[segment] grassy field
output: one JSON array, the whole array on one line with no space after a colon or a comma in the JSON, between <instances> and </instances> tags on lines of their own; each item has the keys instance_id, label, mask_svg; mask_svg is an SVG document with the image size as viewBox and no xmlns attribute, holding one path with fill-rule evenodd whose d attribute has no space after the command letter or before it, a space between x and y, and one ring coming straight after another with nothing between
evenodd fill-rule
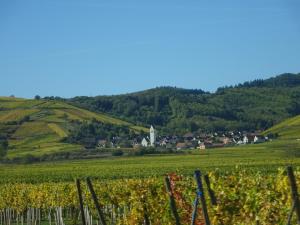
<instances>
[{"instance_id":1,"label":"grassy field","mask_svg":"<svg viewBox=\"0 0 300 225\"><path fill-rule=\"evenodd\" d=\"M104 123L127 126L136 131L142 130L147 131L147 129L110 116L105 114L91 112L62 102L46 100L32 100L16 98L0 97L0 133L9 134L9 145L8 158L21 157L28 154L36 156L40 156L44 154L50 154L58 152L75 151L82 149L82 146L65 143L61 143L61 139L67 136L71 120L88 121L94 119ZM30 117L25 122L19 123L27 117Z\"/></svg>"},{"instance_id":2,"label":"grassy field","mask_svg":"<svg viewBox=\"0 0 300 225\"><path fill-rule=\"evenodd\" d=\"M198 168L204 171L209 171L218 168L222 171L229 171L238 166L249 169L249 171L275 172L278 167L285 166L291 164L296 166L300 166L300 158L289 149L300 151L300 144L296 141L290 142L288 146L286 141L277 140L269 143L222 149L214 149L203 151L193 151L185 154L175 155L158 155L138 157L119 157L104 159L82 160L32 164L28 165L0 165L0 182L13 182L17 180L27 182L64 181L72 181L76 178L89 176L101 179L110 179L139 177L160 176L166 173L174 171L187 175L191 175L194 170Z\"/></svg>"}]
</instances>

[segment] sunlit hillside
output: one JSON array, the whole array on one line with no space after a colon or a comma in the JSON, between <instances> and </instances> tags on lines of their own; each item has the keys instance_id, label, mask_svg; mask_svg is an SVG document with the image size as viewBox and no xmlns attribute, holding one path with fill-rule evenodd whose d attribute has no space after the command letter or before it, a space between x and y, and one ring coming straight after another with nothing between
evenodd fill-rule
<instances>
[{"instance_id":1,"label":"sunlit hillside","mask_svg":"<svg viewBox=\"0 0 300 225\"><path fill-rule=\"evenodd\" d=\"M91 112L87 110L72 106L63 102L48 100L32 100L16 98L0 97L0 134L8 136L9 142L9 146L8 157L14 157L28 154L39 155L50 153L65 151L74 151L82 149L82 146L62 142L61 139L68 136L71 124L70 122L75 120L80 121L88 121L95 119L100 122L117 125L121 125L126 126L135 131L135 133L146 128L135 126L132 124L105 114Z\"/></svg>"},{"instance_id":2,"label":"sunlit hillside","mask_svg":"<svg viewBox=\"0 0 300 225\"><path fill-rule=\"evenodd\" d=\"M274 126L266 131L265 133L268 134L273 133L271 134L278 135L279 140L280 139L294 139L299 140L299 145L300 143L300 115L293 117L286 120Z\"/></svg>"}]
</instances>

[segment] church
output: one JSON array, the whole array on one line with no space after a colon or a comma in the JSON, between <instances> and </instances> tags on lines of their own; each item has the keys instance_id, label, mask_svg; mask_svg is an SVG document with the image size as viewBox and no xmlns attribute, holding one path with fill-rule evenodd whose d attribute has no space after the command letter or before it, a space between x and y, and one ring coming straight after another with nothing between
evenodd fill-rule
<instances>
[{"instance_id":1,"label":"church","mask_svg":"<svg viewBox=\"0 0 300 225\"><path fill-rule=\"evenodd\" d=\"M156 143L156 135L157 137L156 131L152 125L151 125L149 133L150 133L150 138L143 138L141 145L144 147L149 147L147 146L155 147ZM149 139L149 143L148 141Z\"/></svg>"}]
</instances>

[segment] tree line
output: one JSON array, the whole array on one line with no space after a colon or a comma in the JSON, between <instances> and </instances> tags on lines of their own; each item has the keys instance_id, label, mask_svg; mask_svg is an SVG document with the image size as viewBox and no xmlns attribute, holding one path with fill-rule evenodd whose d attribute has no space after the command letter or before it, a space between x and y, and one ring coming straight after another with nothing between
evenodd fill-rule
<instances>
[{"instance_id":1,"label":"tree line","mask_svg":"<svg viewBox=\"0 0 300 225\"><path fill-rule=\"evenodd\" d=\"M66 100L70 103L96 112L104 112L139 125L147 126L152 125L156 126L162 133L171 134L173 133L180 134L191 131L206 131L210 132L217 131L254 130L263 130L270 127L286 118L300 114L300 74L285 74L265 80L256 80L235 86L219 88L215 93L210 93L200 90L192 90L170 87L162 87L151 89L146 91L123 95L88 97L77 97Z\"/></svg>"}]
</instances>

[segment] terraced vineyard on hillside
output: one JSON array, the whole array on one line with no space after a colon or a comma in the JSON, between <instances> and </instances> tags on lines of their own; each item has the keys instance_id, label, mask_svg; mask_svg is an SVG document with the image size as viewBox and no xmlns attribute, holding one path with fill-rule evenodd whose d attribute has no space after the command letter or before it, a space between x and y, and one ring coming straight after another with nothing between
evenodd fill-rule
<instances>
[{"instance_id":1,"label":"terraced vineyard on hillside","mask_svg":"<svg viewBox=\"0 0 300 225\"><path fill-rule=\"evenodd\" d=\"M293 117L286 120L274 126L266 131L265 132L265 133L269 133L278 134L278 135L280 139L291 140L295 139L299 141L300 143L300 115Z\"/></svg>"},{"instance_id":2,"label":"terraced vineyard on hillside","mask_svg":"<svg viewBox=\"0 0 300 225\"><path fill-rule=\"evenodd\" d=\"M37 155L50 154L57 152L70 151L76 151L82 149L82 146L62 142L61 139L68 136L71 125L70 121L78 120L79 121L90 121L94 119L100 122L116 125L120 125L128 127L137 132L141 130L145 130L145 128L136 126L132 124L104 114L95 113L61 102L46 100L30 100L14 98L0 97L0 133L9 135L9 145L8 158L23 156L27 154Z\"/></svg>"}]
</instances>

